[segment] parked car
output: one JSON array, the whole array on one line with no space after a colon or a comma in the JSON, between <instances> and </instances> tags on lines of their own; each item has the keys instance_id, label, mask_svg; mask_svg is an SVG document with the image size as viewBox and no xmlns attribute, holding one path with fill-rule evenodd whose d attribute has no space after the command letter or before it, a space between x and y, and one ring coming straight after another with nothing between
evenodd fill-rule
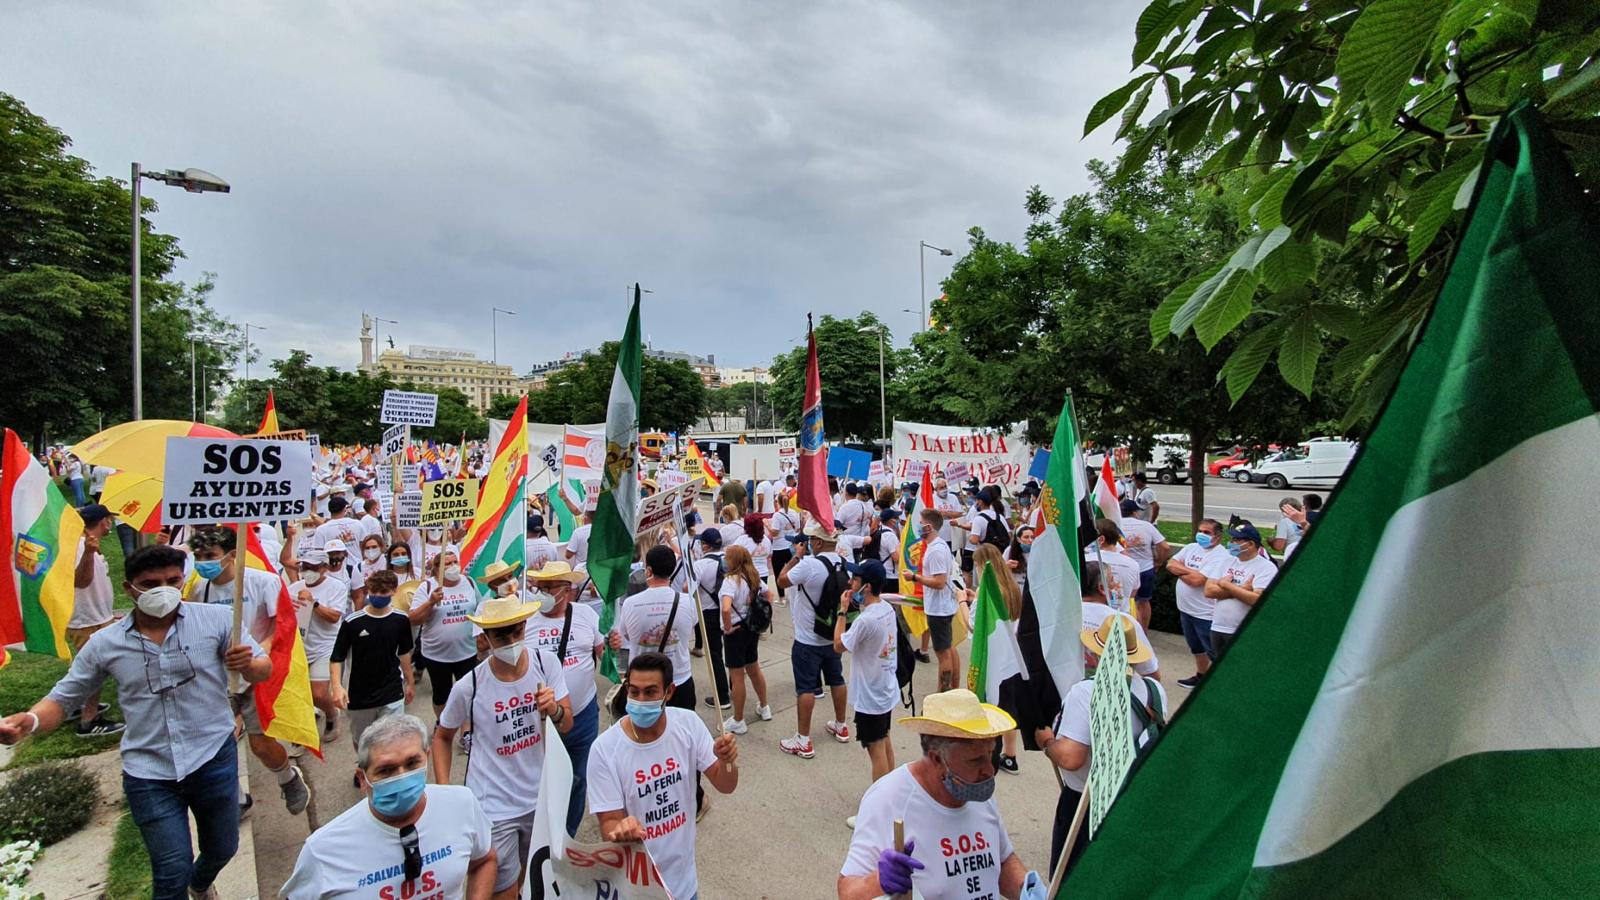
<instances>
[{"instance_id":1,"label":"parked car","mask_svg":"<svg viewBox=\"0 0 1600 900\"><path fill-rule=\"evenodd\" d=\"M1280 489L1295 485L1331 487L1340 479L1355 457L1358 446L1355 442L1319 438L1282 451L1253 466L1236 468L1232 477L1244 484L1263 484L1274 489Z\"/></svg>"},{"instance_id":2,"label":"parked car","mask_svg":"<svg viewBox=\"0 0 1600 900\"><path fill-rule=\"evenodd\" d=\"M1207 468L1210 475L1215 476L1227 477L1227 473L1235 468L1249 465L1249 459L1241 449L1226 456L1217 459L1208 464Z\"/></svg>"}]
</instances>

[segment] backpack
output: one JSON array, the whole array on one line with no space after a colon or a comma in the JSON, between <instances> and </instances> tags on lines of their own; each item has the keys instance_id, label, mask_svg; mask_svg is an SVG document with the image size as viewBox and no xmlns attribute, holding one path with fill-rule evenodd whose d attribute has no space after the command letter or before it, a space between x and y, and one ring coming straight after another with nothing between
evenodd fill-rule
<instances>
[{"instance_id":1,"label":"backpack","mask_svg":"<svg viewBox=\"0 0 1600 900\"><path fill-rule=\"evenodd\" d=\"M982 543L994 546L1003 553L1009 548L1011 541L1009 529L1003 518L996 514L980 516L988 522Z\"/></svg>"},{"instance_id":2,"label":"backpack","mask_svg":"<svg viewBox=\"0 0 1600 900\"><path fill-rule=\"evenodd\" d=\"M812 598L802 586L801 590L813 609L813 632L819 637L825 638L831 643L834 637L835 621L838 611L837 602L826 602L828 597L839 597L849 588L849 577L842 562L838 566L821 556L815 558L825 567L827 574L821 592L824 601L820 607L816 598Z\"/></svg>"},{"instance_id":3,"label":"backpack","mask_svg":"<svg viewBox=\"0 0 1600 900\"><path fill-rule=\"evenodd\" d=\"M902 704L914 717L916 712L912 681L917 661L915 655L917 647L913 644L909 630L901 611L896 608L896 678L900 689Z\"/></svg>"},{"instance_id":4,"label":"backpack","mask_svg":"<svg viewBox=\"0 0 1600 900\"><path fill-rule=\"evenodd\" d=\"M1134 695L1130 684L1130 707L1140 726L1140 733L1135 736L1134 743L1137 755L1141 755L1151 745L1143 740L1147 736L1149 741L1154 741L1165 728L1165 718L1161 700L1154 680L1146 676L1141 676L1146 684L1146 688L1150 703L1149 708Z\"/></svg>"},{"instance_id":5,"label":"backpack","mask_svg":"<svg viewBox=\"0 0 1600 900\"><path fill-rule=\"evenodd\" d=\"M746 615L741 625L747 632L758 635L771 629L773 616L773 606L767 595L764 583L750 598Z\"/></svg>"},{"instance_id":6,"label":"backpack","mask_svg":"<svg viewBox=\"0 0 1600 900\"><path fill-rule=\"evenodd\" d=\"M886 533L893 535L892 529L880 526L870 537L859 552L858 562L865 560L881 560L882 537Z\"/></svg>"}]
</instances>

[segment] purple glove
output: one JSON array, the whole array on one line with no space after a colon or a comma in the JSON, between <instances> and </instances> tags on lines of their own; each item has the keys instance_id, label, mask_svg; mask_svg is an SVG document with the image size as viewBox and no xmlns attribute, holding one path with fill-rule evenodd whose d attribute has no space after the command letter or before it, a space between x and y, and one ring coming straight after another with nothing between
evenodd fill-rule
<instances>
[{"instance_id":1,"label":"purple glove","mask_svg":"<svg viewBox=\"0 0 1600 900\"><path fill-rule=\"evenodd\" d=\"M909 855L914 851L915 840L906 842L904 853L895 850L891 847L883 850L878 861L878 871L880 886L886 894L895 894L909 892L912 888L912 870L923 870L925 865Z\"/></svg>"}]
</instances>

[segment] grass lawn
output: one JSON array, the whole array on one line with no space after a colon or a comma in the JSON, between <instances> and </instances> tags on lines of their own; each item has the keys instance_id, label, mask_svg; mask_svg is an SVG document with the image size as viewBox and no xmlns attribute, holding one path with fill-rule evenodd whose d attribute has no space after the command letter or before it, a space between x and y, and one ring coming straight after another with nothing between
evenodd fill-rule
<instances>
[{"instance_id":1,"label":"grass lawn","mask_svg":"<svg viewBox=\"0 0 1600 900\"><path fill-rule=\"evenodd\" d=\"M14 711L26 710L46 694L67 671L68 662L50 655L20 652L12 654L11 661L0 673L0 709ZM88 755L115 748L121 739L117 735L89 738L79 738L75 732L76 721L68 721L51 734L30 738L18 744L8 768L16 768L51 759L65 759ZM113 718L121 718L114 684L108 681L102 688L101 701L110 704Z\"/></svg>"},{"instance_id":2,"label":"grass lawn","mask_svg":"<svg viewBox=\"0 0 1600 900\"><path fill-rule=\"evenodd\" d=\"M150 897L151 893L151 870L149 858L139 830L129 813L125 812L118 820L108 861L108 872L105 897L116 898Z\"/></svg>"},{"instance_id":3,"label":"grass lawn","mask_svg":"<svg viewBox=\"0 0 1600 900\"><path fill-rule=\"evenodd\" d=\"M1156 523L1158 528L1173 546L1174 550L1186 544L1193 542L1194 530L1188 521L1163 520ZM1275 533L1274 528L1257 525L1258 530L1265 541L1270 543Z\"/></svg>"},{"instance_id":4,"label":"grass lawn","mask_svg":"<svg viewBox=\"0 0 1600 900\"><path fill-rule=\"evenodd\" d=\"M123 591L124 575L124 558L120 541L115 530L101 541L101 549L108 565L108 574L113 587L113 610L124 611L133 609L133 600Z\"/></svg>"}]
</instances>

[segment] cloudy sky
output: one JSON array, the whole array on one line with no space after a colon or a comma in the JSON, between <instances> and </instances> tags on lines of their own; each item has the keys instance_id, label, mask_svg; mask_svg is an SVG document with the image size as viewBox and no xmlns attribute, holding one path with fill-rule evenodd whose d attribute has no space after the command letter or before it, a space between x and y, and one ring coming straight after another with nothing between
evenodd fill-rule
<instances>
[{"instance_id":1,"label":"cloudy sky","mask_svg":"<svg viewBox=\"0 0 1600 900\"><path fill-rule=\"evenodd\" d=\"M13 4L0 31L0 85L66 132L98 171L126 179L129 165L208 168L234 184L232 195L191 195L148 181L158 229L178 236L187 255L179 276L218 272L217 307L230 318L265 326L260 347L269 358L303 347L322 364L354 366L361 310L400 322L381 326L380 340L490 351L491 306L517 311L499 320L498 359L522 369L620 335L630 283L647 286L644 328L655 347L715 354L722 365L764 364L803 336L805 313L876 311L903 341L917 324L919 239L961 251L971 225L1010 239L1021 234L1023 192L1033 182L1059 197L1085 188L1084 162L1112 154L1107 132L1079 140L1088 105L1127 78L1136 4L1115 2L938 3L434 2L106 2ZM928 255L929 294L951 261Z\"/></svg>"}]
</instances>

